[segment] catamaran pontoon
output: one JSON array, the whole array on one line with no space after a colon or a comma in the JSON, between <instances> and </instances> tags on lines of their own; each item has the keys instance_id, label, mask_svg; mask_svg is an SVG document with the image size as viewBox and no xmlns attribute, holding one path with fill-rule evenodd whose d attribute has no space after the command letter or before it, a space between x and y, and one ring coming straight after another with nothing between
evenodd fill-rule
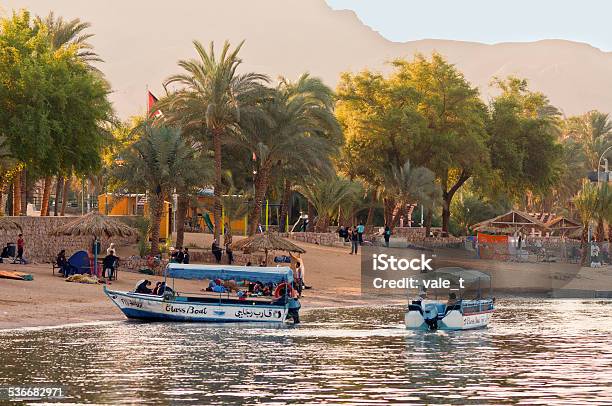
<instances>
[{"instance_id":1,"label":"catamaran pontoon","mask_svg":"<svg viewBox=\"0 0 612 406\"><path fill-rule=\"evenodd\" d=\"M276 289L282 293L274 297L250 297L242 299L230 296L231 292L217 293L210 292L194 294L182 294L174 290L174 279L207 280L218 280L240 282L246 281L287 286L291 286L293 279L293 271L288 267L253 267L221 265L178 264L170 263L164 273L164 283L172 278L172 289L168 289L161 295L114 291L104 287L104 292L128 318L138 319L168 321L221 322L284 322L289 315L295 323L299 322L299 301L291 296L291 289Z\"/></svg>"},{"instance_id":2,"label":"catamaran pontoon","mask_svg":"<svg viewBox=\"0 0 612 406\"><path fill-rule=\"evenodd\" d=\"M437 329L446 330L463 330L487 327L494 309L494 297L482 298L481 293L481 284L488 282L490 293L491 285L491 279L489 275L483 272L474 270L467 270L460 268L441 268L429 274L422 279L431 280L442 279L450 281L451 285L448 294L448 300L429 299L425 297L433 292L422 293L418 298L411 300L405 315L406 329L433 330ZM475 292L475 296L472 300L464 298L471 292ZM462 278L463 290L459 285L459 278Z\"/></svg>"}]
</instances>

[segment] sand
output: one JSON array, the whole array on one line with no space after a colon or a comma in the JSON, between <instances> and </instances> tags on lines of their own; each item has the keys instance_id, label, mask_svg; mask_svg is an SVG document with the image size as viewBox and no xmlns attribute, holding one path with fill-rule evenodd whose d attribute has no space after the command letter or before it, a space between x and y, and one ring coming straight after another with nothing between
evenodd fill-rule
<instances>
[{"instance_id":1,"label":"sand","mask_svg":"<svg viewBox=\"0 0 612 406\"><path fill-rule=\"evenodd\" d=\"M5 263L0 265L0 270L14 270L30 273L34 276L34 281L20 281L0 279L0 329L41 326L50 326L99 321L124 320L124 316L104 294L102 286L66 282L63 278L52 275L51 264L14 265ZM405 299L387 296L365 297L361 295L360 256L348 255L349 248L327 247L303 243L298 243L308 251L303 256L306 267L306 283L313 288L305 291L301 301L304 312L314 308L365 305L384 305L405 303ZM515 293L542 294L550 291L551 286L557 289L612 290L612 271L610 267L593 269L589 268L578 269L576 265L503 263L467 258L462 260L464 267L487 270L492 274L494 293ZM132 290L138 280L146 278L155 281L162 277L148 276L137 273L119 271L119 278L108 287L118 290ZM188 234L186 241L187 246L209 247L211 240L209 235ZM204 287L202 282L176 280L176 287L180 292L195 292ZM134 247L127 247L117 250L120 257L133 253Z\"/></svg>"},{"instance_id":2,"label":"sand","mask_svg":"<svg viewBox=\"0 0 612 406\"><path fill-rule=\"evenodd\" d=\"M47 326L98 321L123 320L124 316L116 306L104 295L102 284L94 285L66 282L62 277L53 276L51 264L40 264L18 265L2 263L0 269L31 273L34 277L34 281L21 281L0 279L0 329L23 327ZM308 251L303 256L307 268L306 283L313 288L305 291L301 300L304 310L315 308L362 305L364 301L360 294L360 257L348 254L348 249L325 247L307 244L301 244ZM119 290L132 290L138 280L146 278L153 281L162 280L161 277L144 275L137 273L119 271L118 280L111 283L108 288ZM175 280L178 291L189 292L197 291L204 287L204 283L191 281ZM131 250L123 248L117 251L120 256L128 254ZM210 238L195 236L199 243ZM368 298L366 302L380 302L373 298ZM390 300L390 304L397 303L397 300Z\"/></svg>"}]
</instances>

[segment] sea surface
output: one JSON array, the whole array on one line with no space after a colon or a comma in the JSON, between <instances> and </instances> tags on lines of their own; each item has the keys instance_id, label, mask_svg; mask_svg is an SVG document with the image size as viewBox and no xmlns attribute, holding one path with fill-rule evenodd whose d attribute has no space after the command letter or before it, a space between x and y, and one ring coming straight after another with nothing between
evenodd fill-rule
<instances>
[{"instance_id":1,"label":"sea surface","mask_svg":"<svg viewBox=\"0 0 612 406\"><path fill-rule=\"evenodd\" d=\"M576 300L502 299L497 302L498 308L488 329L465 332L412 332L402 328L403 309L399 307L324 309L304 312L302 325L281 327L237 324L213 325L145 323L126 321L46 329L0 331L0 385L65 385L67 397L64 401L74 403L121 404L294 404L327 403L374 404L396 403L411 404L509 404L542 405L612 404L612 301Z\"/></svg>"}]
</instances>

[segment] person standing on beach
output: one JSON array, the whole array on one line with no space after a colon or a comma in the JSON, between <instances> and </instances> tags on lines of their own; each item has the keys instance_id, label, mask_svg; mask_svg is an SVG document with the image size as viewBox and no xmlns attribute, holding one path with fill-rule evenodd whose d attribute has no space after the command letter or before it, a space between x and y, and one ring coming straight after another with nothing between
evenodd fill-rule
<instances>
[{"instance_id":1,"label":"person standing on beach","mask_svg":"<svg viewBox=\"0 0 612 406\"><path fill-rule=\"evenodd\" d=\"M351 244L351 251L350 253L352 256L353 252L356 256L358 252L359 240L359 234L355 228L351 228L350 234Z\"/></svg>"},{"instance_id":2,"label":"person standing on beach","mask_svg":"<svg viewBox=\"0 0 612 406\"><path fill-rule=\"evenodd\" d=\"M190 256L189 251L187 247L185 247L184 250L183 260L182 263L185 264L189 264L190 262Z\"/></svg>"},{"instance_id":3,"label":"person standing on beach","mask_svg":"<svg viewBox=\"0 0 612 406\"><path fill-rule=\"evenodd\" d=\"M181 248L180 246L177 254L176 257L176 262L179 263L183 263L184 259L184 254L182 246Z\"/></svg>"},{"instance_id":4,"label":"person standing on beach","mask_svg":"<svg viewBox=\"0 0 612 406\"><path fill-rule=\"evenodd\" d=\"M385 245L388 249L389 247L389 242L391 234L391 230L389 226L387 225L385 225L384 234Z\"/></svg>"},{"instance_id":5,"label":"person standing on beach","mask_svg":"<svg viewBox=\"0 0 612 406\"><path fill-rule=\"evenodd\" d=\"M15 258L14 262L17 262L18 259L20 261L18 262L22 264L26 262L23 258L24 251L25 247L25 242L22 234L18 234L17 247L17 255Z\"/></svg>"},{"instance_id":6,"label":"person standing on beach","mask_svg":"<svg viewBox=\"0 0 612 406\"><path fill-rule=\"evenodd\" d=\"M364 227L363 222L360 222L357 228L358 237L359 245L362 245L363 243L363 236L365 229L365 225Z\"/></svg>"}]
</instances>

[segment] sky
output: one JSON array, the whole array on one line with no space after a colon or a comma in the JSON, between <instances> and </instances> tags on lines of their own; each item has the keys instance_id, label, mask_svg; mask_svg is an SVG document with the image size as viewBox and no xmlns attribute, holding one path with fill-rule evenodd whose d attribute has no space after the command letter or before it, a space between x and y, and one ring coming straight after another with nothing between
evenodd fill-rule
<instances>
[{"instance_id":1,"label":"sky","mask_svg":"<svg viewBox=\"0 0 612 406\"><path fill-rule=\"evenodd\" d=\"M491 44L502 42L522 42L546 39L563 39L587 43L604 51L612 51L612 25L610 21L612 14L612 1L606 0L424 0L325 0L332 8L353 10L364 23L380 33L389 40L398 42L422 39L448 39L481 42Z\"/></svg>"}]
</instances>

